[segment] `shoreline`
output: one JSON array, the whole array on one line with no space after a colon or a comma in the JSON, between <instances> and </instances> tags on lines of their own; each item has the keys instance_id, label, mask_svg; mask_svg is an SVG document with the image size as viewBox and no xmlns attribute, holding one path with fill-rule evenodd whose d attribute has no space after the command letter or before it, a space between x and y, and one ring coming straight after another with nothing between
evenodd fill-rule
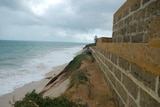
<instances>
[{"instance_id":1,"label":"shoreline","mask_svg":"<svg viewBox=\"0 0 160 107\"><path fill-rule=\"evenodd\" d=\"M11 107L11 105L12 103L13 104L13 101L21 100L25 95L26 94L29 92L31 92L35 89L37 93L41 92L45 86L50 80L50 78L55 76L59 74L68 64L69 63L67 63L57 66L53 67L53 70L52 70L45 74L44 78L39 81L33 81L21 87L16 89L10 93L2 95L1 97L0 95L0 107ZM62 93L62 92L66 90L60 90L58 89L60 88L55 87L55 93L54 91L55 97ZM64 89L67 87L68 86L66 86L69 81L66 81L66 83L59 87L64 87ZM11 102L11 104L10 105L9 102Z\"/></svg>"}]
</instances>

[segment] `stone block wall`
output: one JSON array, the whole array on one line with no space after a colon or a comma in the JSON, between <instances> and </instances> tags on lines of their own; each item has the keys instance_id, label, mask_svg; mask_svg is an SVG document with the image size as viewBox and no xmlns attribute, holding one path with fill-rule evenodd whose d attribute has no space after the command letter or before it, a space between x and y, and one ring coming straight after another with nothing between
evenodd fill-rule
<instances>
[{"instance_id":1,"label":"stone block wall","mask_svg":"<svg viewBox=\"0 0 160 107\"><path fill-rule=\"evenodd\" d=\"M151 40L154 40L153 44L154 42L155 44L155 39L159 41L160 41L160 0L127 0L114 15L113 28L113 35L112 33L113 42L120 43L147 43Z\"/></svg>"},{"instance_id":2,"label":"stone block wall","mask_svg":"<svg viewBox=\"0 0 160 107\"><path fill-rule=\"evenodd\" d=\"M127 0L114 15L113 33L112 38L112 44L109 38L105 42L103 38L98 39L96 47L91 47L92 53L94 56L98 65L99 65L100 69L104 74L104 77L108 86L109 86L117 102L117 107L160 107L160 0Z\"/></svg>"},{"instance_id":3,"label":"stone block wall","mask_svg":"<svg viewBox=\"0 0 160 107\"><path fill-rule=\"evenodd\" d=\"M117 102L117 106L120 107L160 107L160 66L158 65L160 60L156 60L158 61L156 62L149 61L149 65L152 65L152 71L149 70L150 66L149 66L145 68L137 63L136 63L138 56L134 58L131 58L138 53L138 51L130 55L131 54L126 52L125 53L123 49L121 50L121 48L126 44L119 44L105 43L101 43L101 45L99 44L98 43L96 47L89 48L91 49L94 56L98 65L99 65L100 69L104 74L104 77L107 84L109 86L112 93ZM154 51L156 51L160 52L160 48L154 48L153 51L157 58L160 58ZM145 45L144 46L149 50L153 47L148 47ZM129 47L132 47L134 50L134 47L131 43ZM126 50L132 50L132 49L125 47ZM122 51L124 52L119 53L119 51ZM139 56L143 57L143 54ZM144 47L143 46L140 45L140 47ZM118 52L115 50L119 50ZM125 54L125 55L122 54L126 53Z\"/></svg>"},{"instance_id":4,"label":"stone block wall","mask_svg":"<svg viewBox=\"0 0 160 107\"><path fill-rule=\"evenodd\" d=\"M98 37L97 43L111 43L112 42L112 38L104 37L100 37L99 39Z\"/></svg>"}]
</instances>

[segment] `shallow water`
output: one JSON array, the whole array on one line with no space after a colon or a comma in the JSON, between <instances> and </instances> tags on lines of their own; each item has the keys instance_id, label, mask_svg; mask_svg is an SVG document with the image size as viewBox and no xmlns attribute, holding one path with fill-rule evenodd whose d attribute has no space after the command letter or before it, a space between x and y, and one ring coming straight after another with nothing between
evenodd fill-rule
<instances>
[{"instance_id":1,"label":"shallow water","mask_svg":"<svg viewBox=\"0 0 160 107\"><path fill-rule=\"evenodd\" d=\"M0 96L8 93L13 91L14 89L22 86L27 83L34 81L37 81L43 78L45 74L53 69L53 67L63 64L72 60L75 55L75 53L81 50L84 45L85 44L80 43L76 43L56 42L43 42L23 41L0 41Z\"/></svg>"}]
</instances>

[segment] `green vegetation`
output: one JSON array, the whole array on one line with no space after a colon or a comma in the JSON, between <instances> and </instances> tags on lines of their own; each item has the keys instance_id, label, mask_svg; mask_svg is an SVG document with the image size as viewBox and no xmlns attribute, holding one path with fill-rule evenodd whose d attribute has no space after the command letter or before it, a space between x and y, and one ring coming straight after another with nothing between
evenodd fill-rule
<instances>
[{"instance_id":1,"label":"green vegetation","mask_svg":"<svg viewBox=\"0 0 160 107\"><path fill-rule=\"evenodd\" d=\"M58 97L53 99L49 98L48 97L44 98L38 94L34 92L36 91L34 90L30 93L26 94L24 99L21 101L16 101L14 105L14 107L82 107L82 105L78 105L73 102L68 100L66 96L62 95Z\"/></svg>"},{"instance_id":2,"label":"green vegetation","mask_svg":"<svg viewBox=\"0 0 160 107\"><path fill-rule=\"evenodd\" d=\"M71 77L71 86L73 86L75 84L78 89L78 87L81 83L82 84L86 83L88 80L87 73L86 75L87 71L86 69L81 69L76 71L75 71Z\"/></svg>"},{"instance_id":3,"label":"green vegetation","mask_svg":"<svg viewBox=\"0 0 160 107\"><path fill-rule=\"evenodd\" d=\"M82 60L86 60L86 59L90 58L90 59L93 63L95 60L95 59L90 51L89 53L85 52L87 53L83 53L78 55L65 67L64 71L68 71L66 72L70 71L74 71L78 69L80 67Z\"/></svg>"},{"instance_id":4,"label":"green vegetation","mask_svg":"<svg viewBox=\"0 0 160 107\"><path fill-rule=\"evenodd\" d=\"M79 68L81 64L82 60L83 60L87 59L87 55L85 54L79 54L81 55L77 55L68 65L69 66L65 66L67 67L63 70L66 71L73 71Z\"/></svg>"},{"instance_id":5,"label":"green vegetation","mask_svg":"<svg viewBox=\"0 0 160 107\"><path fill-rule=\"evenodd\" d=\"M87 59L88 55L84 54L79 54L81 55L78 55L66 66L62 72L55 77L50 80L46 86L47 86L53 83L57 78L63 74L65 74L65 78L67 78L76 70L81 66L82 60L83 60Z\"/></svg>"}]
</instances>

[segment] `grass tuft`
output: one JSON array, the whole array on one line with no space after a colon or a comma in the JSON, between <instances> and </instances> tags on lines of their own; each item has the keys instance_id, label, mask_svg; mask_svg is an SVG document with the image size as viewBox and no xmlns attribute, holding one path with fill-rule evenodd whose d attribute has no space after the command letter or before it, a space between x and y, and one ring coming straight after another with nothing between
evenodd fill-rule
<instances>
[{"instance_id":1,"label":"grass tuft","mask_svg":"<svg viewBox=\"0 0 160 107\"><path fill-rule=\"evenodd\" d=\"M71 77L71 86L72 86L76 85L77 89L80 84L85 84L88 80L87 73L86 75L87 71L86 69L81 69L76 71L75 71Z\"/></svg>"},{"instance_id":2,"label":"grass tuft","mask_svg":"<svg viewBox=\"0 0 160 107\"><path fill-rule=\"evenodd\" d=\"M53 98L47 98L49 97L44 98L35 92L35 90L34 90L30 93L26 94L24 99L21 101L16 101L14 105L14 107L77 107L80 105L76 105L73 101L69 101L66 96L62 95L56 98L52 99Z\"/></svg>"},{"instance_id":3,"label":"grass tuft","mask_svg":"<svg viewBox=\"0 0 160 107\"><path fill-rule=\"evenodd\" d=\"M69 66L65 66L67 67L63 70L68 72L69 71L73 71L79 68L81 64L82 60L83 60L87 59L87 55L85 54L79 54L81 55L77 55L68 65Z\"/></svg>"}]
</instances>

